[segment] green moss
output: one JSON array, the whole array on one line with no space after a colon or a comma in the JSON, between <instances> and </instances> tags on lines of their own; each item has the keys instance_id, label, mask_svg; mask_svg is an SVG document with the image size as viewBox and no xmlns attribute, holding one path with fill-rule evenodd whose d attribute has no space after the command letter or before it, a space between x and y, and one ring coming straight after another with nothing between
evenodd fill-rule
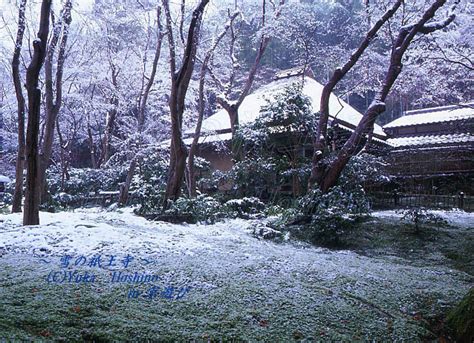
<instances>
[{"instance_id":1,"label":"green moss","mask_svg":"<svg viewBox=\"0 0 474 343\"><path fill-rule=\"evenodd\" d=\"M450 311L447 317L447 322L450 327L454 330L458 341L463 342L472 342L474 339L474 288L471 288L469 292L455 308Z\"/></svg>"}]
</instances>

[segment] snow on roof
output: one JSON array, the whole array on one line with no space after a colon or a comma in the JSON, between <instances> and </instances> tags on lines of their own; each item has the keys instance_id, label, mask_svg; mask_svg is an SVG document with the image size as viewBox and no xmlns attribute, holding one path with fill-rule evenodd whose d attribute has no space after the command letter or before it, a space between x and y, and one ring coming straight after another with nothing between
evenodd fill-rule
<instances>
[{"instance_id":1,"label":"snow on roof","mask_svg":"<svg viewBox=\"0 0 474 343\"><path fill-rule=\"evenodd\" d=\"M302 79L297 76L276 80L260 88L245 98L239 109L239 124L247 124L253 122L260 114L260 108L267 103L264 99L270 99L284 90L284 88ZM329 103L331 117L335 117L340 121L356 126L362 117L360 113L344 101L332 94ZM206 131L210 132L217 131L230 130L230 122L228 114L223 108L211 116L203 121L202 128L203 135L206 135ZM303 93L311 99L314 111L318 111L323 86L313 79L305 76L304 81ZM374 133L382 137L386 136L381 127L376 124L374 129ZM190 129L185 133L192 134L195 129Z\"/></svg>"},{"instance_id":2,"label":"snow on roof","mask_svg":"<svg viewBox=\"0 0 474 343\"><path fill-rule=\"evenodd\" d=\"M232 138L232 133L223 133L219 134L213 133L214 134L211 133L207 135L201 134L201 135L198 142L199 144L208 143L214 143L230 141ZM168 139L160 143L159 147L161 148L165 148L165 149L169 148L171 143L171 139ZM190 138L184 138L183 141L185 145L189 146L191 145L193 141L193 137L188 137Z\"/></svg>"},{"instance_id":3,"label":"snow on roof","mask_svg":"<svg viewBox=\"0 0 474 343\"><path fill-rule=\"evenodd\" d=\"M0 176L0 183L9 183L11 181L8 177L1 175Z\"/></svg>"},{"instance_id":4,"label":"snow on roof","mask_svg":"<svg viewBox=\"0 0 474 343\"><path fill-rule=\"evenodd\" d=\"M296 76L300 76L304 74L311 76L313 75L311 69L305 66L298 66L293 68L284 70L281 71L276 73L274 79L275 80L292 77Z\"/></svg>"},{"instance_id":5,"label":"snow on roof","mask_svg":"<svg viewBox=\"0 0 474 343\"><path fill-rule=\"evenodd\" d=\"M426 124L461 120L470 118L474 118L474 102L469 104L448 106L429 108L419 110L407 111L405 116L399 118L385 125L384 128L390 128Z\"/></svg>"},{"instance_id":6,"label":"snow on roof","mask_svg":"<svg viewBox=\"0 0 474 343\"><path fill-rule=\"evenodd\" d=\"M427 145L450 144L460 144L465 143L474 142L474 135L467 133L458 133L460 134L437 135L431 135L408 137L392 138L387 140L388 144L394 147L416 146Z\"/></svg>"}]
</instances>

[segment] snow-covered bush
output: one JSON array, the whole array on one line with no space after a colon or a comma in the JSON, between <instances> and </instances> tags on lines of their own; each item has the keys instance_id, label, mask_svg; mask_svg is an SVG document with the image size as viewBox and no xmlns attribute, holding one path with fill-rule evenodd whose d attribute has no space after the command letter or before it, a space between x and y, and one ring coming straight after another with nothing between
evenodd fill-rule
<instances>
[{"instance_id":1,"label":"snow-covered bush","mask_svg":"<svg viewBox=\"0 0 474 343\"><path fill-rule=\"evenodd\" d=\"M224 183L228 182L234 185L229 195L234 198L249 197L257 197L263 199L270 198L272 191L277 191L277 186L281 177L280 173L280 169L276 160L270 157L249 157L242 161L237 162L229 172L222 174L221 173L219 182Z\"/></svg>"},{"instance_id":2,"label":"snow-covered bush","mask_svg":"<svg viewBox=\"0 0 474 343\"><path fill-rule=\"evenodd\" d=\"M11 204L13 199L13 195L7 192L3 192L1 193L0 194L0 208L4 206L7 206Z\"/></svg>"},{"instance_id":3,"label":"snow-covered bush","mask_svg":"<svg viewBox=\"0 0 474 343\"><path fill-rule=\"evenodd\" d=\"M370 208L365 193L360 185L354 187L350 191L344 190L339 186L334 187L331 191L325 194L318 190L314 190L299 199L295 207L286 210L278 222L280 226L286 227L297 238L309 241L315 244L332 247L344 245L346 236L355 228L357 223L369 213Z\"/></svg>"},{"instance_id":4,"label":"snow-covered bush","mask_svg":"<svg viewBox=\"0 0 474 343\"><path fill-rule=\"evenodd\" d=\"M177 216L184 219L184 221L213 223L219 219L223 218L224 214L221 210L221 203L212 197L205 195L200 195L195 198L189 198L183 197L171 203L169 208L164 213L165 216Z\"/></svg>"},{"instance_id":5,"label":"snow-covered bush","mask_svg":"<svg viewBox=\"0 0 474 343\"><path fill-rule=\"evenodd\" d=\"M421 227L425 225L431 224L438 225L447 225L447 221L440 216L436 214L431 212L423 207L414 207L403 210L397 211L402 214L401 221L408 222L414 225L416 233L419 233Z\"/></svg>"},{"instance_id":6,"label":"snow-covered bush","mask_svg":"<svg viewBox=\"0 0 474 343\"><path fill-rule=\"evenodd\" d=\"M161 211L165 190L168 164L158 152L154 152L148 156L144 157L137 169L138 173L134 177L129 190L134 193L134 197L140 205L140 207L137 211L138 214L154 213Z\"/></svg>"},{"instance_id":7,"label":"snow-covered bush","mask_svg":"<svg viewBox=\"0 0 474 343\"><path fill-rule=\"evenodd\" d=\"M116 168L100 169L86 169L72 168L69 172L69 178L63 180L61 170L54 168L48 169L47 174L48 191L51 197L46 205L49 209L52 206L68 206L73 204L78 199L92 193L94 194L100 191L117 191L120 185L125 179L126 169L117 167Z\"/></svg>"},{"instance_id":8,"label":"snow-covered bush","mask_svg":"<svg viewBox=\"0 0 474 343\"><path fill-rule=\"evenodd\" d=\"M240 218L244 218L246 219L251 218L258 217L262 215L265 208L265 204L255 197L245 197L240 199L232 199L228 201L224 204L223 209L226 217Z\"/></svg>"},{"instance_id":9,"label":"snow-covered bush","mask_svg":"<svg viewBox=\"0 0 474 343\"><path fill-rule=\"evenodd\" d=\"M174 202L170 202L169 208L163 214L158 217L163 218L169 218L173 216L187 222L203 222L212 223L227 218L243 218L247 219L261 216L266 206L257 198L252 198L232 199L224 203L213 197L206 195L200 195L195 198L182 197Z\"/></svg>"},{"instance_id":10,"label":"snow-covered bush","mask_svg":"<svg viewBox=\"0 0 474 343\"><path fill-rule=\"evenodd\" d=\"M390 180L389 175L386 169L386 164L383 159L383 158L366 153L362 153L351 158L344 170L339 181L339 184L350 185L358 184L379 183L389 182Z\"/></svg>"},{"instance_id":11,"label":"snow-covered bush","mask_svg":"<svg viewBox=\"0 0 474 343\"><path fill-rule=\"evenodd\" d=\"M14 181L7 183L5 186L4 192L0 192L0 207L7 206L12 204L14 191L15 186L15 182Z\"/></svg>"}]
</instances>

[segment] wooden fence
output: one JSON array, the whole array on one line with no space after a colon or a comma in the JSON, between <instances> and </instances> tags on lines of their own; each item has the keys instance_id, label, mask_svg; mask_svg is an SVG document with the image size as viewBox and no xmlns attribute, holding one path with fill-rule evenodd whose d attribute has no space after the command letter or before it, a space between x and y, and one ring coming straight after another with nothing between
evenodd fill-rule
<instances>
[{"instance_id":1,"label":"wooden fence","mask_svg":"<svg viewBox=\"0 0 474 343\"><path fill-rule=\"evenodd\" d=\"M474 211L474 196L466 196L462 193L455 195L444 195L412 194L406 194L394 192L374 192L369 195L372 207L382 209L390 208L413 207L422 207L446 209L456 208L468 211Z\"/></svg>"}]
</instances>

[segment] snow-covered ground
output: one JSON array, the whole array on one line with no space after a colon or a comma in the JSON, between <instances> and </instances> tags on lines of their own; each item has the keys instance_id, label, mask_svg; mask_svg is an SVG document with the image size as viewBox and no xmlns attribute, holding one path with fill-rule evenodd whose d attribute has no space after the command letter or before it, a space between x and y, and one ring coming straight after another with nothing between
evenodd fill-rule
<instances>
[{"instance_id":1,"label":"snow-covered ground","mask_svg":"<svg viewBox=\"0 0 474 343\"><path fill-rule=\"evenodd\" d=\"M185 253L192 254L193 250L205 248L209 250L216 249L221 241L228 241L249 242L253 240L245 231L251 226L252 222L241 220L232 220L211 225L197 224L171 224L164 222L151 222L142 217L134 215L131 208L114 211L106 211L96 208L66 212L54 213L40 212L40 226L21 226L22 214L16 214L0 215L0 248L22 252L36 253L41 251L52 255L107 253L115 252L149 254L157 251L169 253Z\"/></svg>"},{"instance_id":2,"label":"snow-covered ground","mask_svg":"<svg viewBox=\"0 0 474 343\"><path fill-rule=\"evenodd\" d=\"M257 250L278 248L282 250L297 249L291 245L278 245L257 240L250 234L258 221L235 219L213 224L172 224L164 222L153 222L134 214L131 208L109 211L98 208L92 208L66 212L52 213L40 212L40 226L21 226L22 214L0 214L0 249L17 252L53 255L74 254L92 254L117 252L126 253L152 254L157 251L168 253L176 253L193 255L195 251L204 249L208 251L221 250L223 245L244 245L253 247ZM474 213L455 211L431 211L447 220L452 225L459 227L474 227ZM398 220L403 216L394 210L373 212L373 217ZM326 250L315 248L311 248L316 254Z\"/></svg>"},{"instance_id":3,"label":"snow-covered ground","mask_svg":"<svg viewBox=\"0 0 474 343\"><path fill-rule=\"evenodd\" d=\"M306 337L320 331L335 340L346 340L358 337L373 340L399 339L413 341L426 333L417 316L427 308L436 313L452 305L462 297L473 282L472 276L443 265L423 264L423 260L415 265L397 256L372 257L360 255L352 251L333 251L293 242L279 243L258 239L251 234L258 222L250 220L230 220L210 225L198 224L182 225L148 221L133 214L132 209L113 210L85 209L72 212L40 213L41 225L27 227L21 226L21 214L0 215L0 263L7 273L4 285L11 285L10 279L18 280L26 275L22 268L31 263L25 256L33 256L53 260L65 254L78 255L112 254L140 256L159 261L144 270L159 274L166 282L189 285L193 290L186 298L165 310L159 305L153 307L154 315L168 316L171 311L187 318L189 322L177 319L169 322L163 332L173 335L185 329L192 338L201 326L214 338L234 331L238 338L252 339L258 336L262 340L289 339L297 333ZM472 224L473 215L461 212L443 213L452 223ZM38 276L44 277L52 266L34 262ZM398 213L388 211L374 213L377 218L400 218ZM16 307L8 302L6 309L10 311ZM54 316L56 309L49 309Z\"/></svg>"},{"instance_id":4,"label":"snow-covered ground","mask_svg":"<svg viewBox=\"0 0 474 343\"><path fill-rule=\"evenodd\" d=\"M474 228L474 213L470 212L466 212L458 209L454 209L449 211L443 210L428 210L428 212L437 215L446 220L448 224L456 227L469 228ZM392 210L387 210L383 211L377 211L372 213L373 217L380 218L398 220L402 217L402 213L400 211Z\"/></svg>"}]
</instances>

